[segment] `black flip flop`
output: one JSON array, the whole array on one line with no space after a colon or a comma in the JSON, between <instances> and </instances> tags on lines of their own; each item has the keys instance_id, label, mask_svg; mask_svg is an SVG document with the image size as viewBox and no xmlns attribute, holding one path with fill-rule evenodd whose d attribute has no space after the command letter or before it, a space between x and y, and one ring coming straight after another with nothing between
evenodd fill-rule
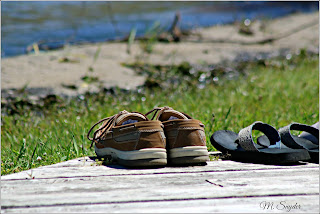
<instances>
[{"instance_id":1,"label":"black flip flop","mask_svg":"<svg viewBox=\"0 0 320 214\"><path fill-rule=\"evenodd\" d=\"M316 123L311 126L315 128L318 130L318 132L317 136L315 136L309 133L304 131L305 132L303 132L298 136L304 138L312 142L317 145L319 145L319 126L319 122Z\"/></svg>"},{"instance_id":2,"label":"black flip flop","mask_svg":"<svg viewBox=\"0 0 320 214\"><path fill-rule=\"evenodd\" d=\"M277 130L273 127L263 122L258 121L243 129L237 134L234 132L225 130L217 131L211 136L210 140L212 145L223 153L226 154L230 154L230 160L237 160L247 162L257 163L276 164L281 164L292 163L297 162L303 160L309 160L310 158L309 153L303 149L299 149L281 148L280 136ZM252 130L258 130L265 134L271 144L267 147L254 143L252 135Z\"/></svg>"},{"instance_id":3,"label":"black flip flop","mask_svg":"<svg viewBox=\"0 0 320 214\"><path fill-rule=\"evenodd\" d=\"M314 126L309 126L304 124L296 123L291 123L289 125L279 129L280 136L282 142L286 148L298 149L299 150L304 149L309 152L310 157L312 162L316 162L319 163L319 129ZM268 146L271 144L270 143L269 139L265 136L261 136L257 139L257 143L261 146ZM302 131L304 131L301 135L297 136L291 134L291 130Z\"/></svg>"}]
</instances>

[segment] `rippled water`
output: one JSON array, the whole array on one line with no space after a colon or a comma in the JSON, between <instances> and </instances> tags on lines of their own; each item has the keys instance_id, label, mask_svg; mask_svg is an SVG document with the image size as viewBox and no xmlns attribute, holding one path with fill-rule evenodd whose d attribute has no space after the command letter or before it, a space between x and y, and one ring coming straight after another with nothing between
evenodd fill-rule
<instances>
[{"instance_id":1,"label":"rippled water","mask_svg":"<svg viewBox=\"0 0 320 214\"><path fill-rule=\"evenodd\" d=\"M296 12L310 12L319 10L318 2L79 2L75 1L71 2L54 2L47 1L45 2L1 2L1 35L2 39L1 44L1 57L5 57L24 54L27 46L35 42L43 41L50 42L53 46L66 43L78 43L82 41L96 42L122 38L127 35L133 28L137 28L137 34L142 35L156 21L160 21L162 28L168 28L172 22L174 15L178 10L181 14L180 28L184 29L188 29L200 26L202 27L233 22L237 20L260 18L272 18L281 16Z\"/></svg>"}]
</instances>

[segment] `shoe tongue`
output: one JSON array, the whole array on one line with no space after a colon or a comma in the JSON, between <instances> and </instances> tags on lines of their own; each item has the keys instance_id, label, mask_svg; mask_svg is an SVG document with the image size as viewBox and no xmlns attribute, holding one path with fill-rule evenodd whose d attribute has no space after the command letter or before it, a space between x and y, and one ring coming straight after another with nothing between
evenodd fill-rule
<instances>
[{"instance_id":1,"label":"shoe tongue","mask_svg":"<svg viewBox=\"0 0 320 214\"><path fill-rule=\"evenodd\" d=\"M116 125L122 125L134 123L141 121L145 121L148 119L145 116L139 113L125 113L118 117L116 121Z\"/></svg>"},{"instance_id":2,"label":"shoe tongue","mask_svg":"<svg viewBox=\"0 0 320 214\"><path fill-rule=\"evenodd\" d=\"M159 120L162 121L166 121L176 119L188 119L188 117L187 117L183 114L182 113L175 110L166 110L159 116Z\"/></svg>"}]
</instances>

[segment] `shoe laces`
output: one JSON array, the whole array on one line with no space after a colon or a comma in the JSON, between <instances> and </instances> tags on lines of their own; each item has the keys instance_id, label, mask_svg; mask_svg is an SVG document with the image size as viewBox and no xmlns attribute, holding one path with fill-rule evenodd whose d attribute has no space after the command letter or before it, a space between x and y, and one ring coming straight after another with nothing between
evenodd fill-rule
<instances>
[{"instance_id":1,"label":"shoe laces","mask_svg":"<svg viewBox=\"0 0 320 214\"><path fill-rule=\"evenodd\" d=\"M130 113L124 110L122 111L121 111L117 114L113 115L113 116L102 119L97 122L92 126L88 132L87 137L91 142L90 149L92 146L94 141L95 142L98 140L100 140L104 133L108 132L112 127L114 127L119 116L120 116L128 113ZM95 126L103 122L104 122L101 127L100 127L93 133L93 137L91 139L90 135Z\"/></svg>"},{"instance_id":2,"label":"shoe laces","mask_svg":"<svg viewBox=\"0 0 320 214\"><path fill-rule=\"evenodd\" d=\"M164 107L157 107L146 113L145 116L146 116L152 113L153 111L154 113L151 120L153 120L159 111L159 115L160 114L166 110L173 110L173 108L166 106Z\"/></svg>"},{"instance_id":3,"label":"shoe laces","mask_svg":"<svg viewBox=\"0 0 320 214\"><path fill-rule=\"evenodd\" d=\"M169 110L174 110L173 108L166 106L164 107L157 107L146 113L145 116L149 115L150 114L155 111L155 113L153 115L151 120L153 120L157 114L158 112L158 115L161 115L164 111ZM192 118L192 117L185 113L181 112L184 115L188 117L186 118Z\"/></svg>"}]
</instances>

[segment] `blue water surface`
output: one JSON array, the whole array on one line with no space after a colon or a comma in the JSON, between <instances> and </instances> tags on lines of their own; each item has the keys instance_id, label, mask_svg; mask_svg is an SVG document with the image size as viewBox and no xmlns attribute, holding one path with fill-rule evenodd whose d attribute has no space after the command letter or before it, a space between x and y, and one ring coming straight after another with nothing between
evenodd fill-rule
<instances>
[{"instance_id":1,"label":"blue water surface","mask_svg":"<svg viewBox=\"0 0 320 214\"><path fill-rule=\"evenodd\" d=\"M121 2L104 2L57 1L53 1L35 2L31 1L21 2L10 2L6 1L1 3L1 57L9 57L26 53L27 46L35 42L43 41L54 46L58 46L64 44L74 44L82 42L99 42L123 38L128 35L134 27L137 31L137 35L143 35L155 22L159 22L163 29L168 29L172 22L175 14L178 10L181 15L180 27L185 30L200 27L205 27L220 24L225 24L246 19L274 18L298 12L308 13L320 10L318 1L308 2L215 2L139 2L135 1Z\"/></svg>"}]
</instances>

